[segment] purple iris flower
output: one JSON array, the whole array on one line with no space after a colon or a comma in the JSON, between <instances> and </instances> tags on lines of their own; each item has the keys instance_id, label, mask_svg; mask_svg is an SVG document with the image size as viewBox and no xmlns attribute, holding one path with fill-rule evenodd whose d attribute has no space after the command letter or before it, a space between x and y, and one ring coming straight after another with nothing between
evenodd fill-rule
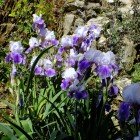
<instances>
[{"instance_id":1,"label":"purple iris flower","mask_svg":"<svg viewBox=\"0 0 140 140\"><path fill-rule=\"evenodd\" d=\"M43 21L42 19L41 21L37 23L33 23L32 25L32 29L35 30L37 30L40 35L41 35L42 31L46 26L44 22Z\"/></svg>"},{"instance_id":2,"label":"purple iris flower","mask_svg":"<svg viewBox=\"0 0 140 140\"><path fill-rule=\"evenodd\" d=\"M127 102L131 104L135 104L140 105L140 83L138 82L136 83L134 83L123 88L122 95L123 98L125 102Z\"/></svg>"},{"instance_id":3,"label":"purple iris flower","mask_svg":"<svg viewBox=\"0 0 140 140\"><path fill-rule=\"evenodd\" d=\"M86 39L87 48L88 47L92 46L91 45L91 40L90 39Z\"/></svg>"},{"instance_id":4,"label":"purple iris flower","mask_svg":"<svg viewBox=\"0 0 140 140\"><path fill-rule=\"evenodd\" d=\"M75 96L76 100L86 99L87 97L87 91L85 90L81 91L76 91Z\"/></svg>"},{"instance_id":5,"label":"purple iris flower","mask_svg":"<svg viewBox=\"0 0 140 140\"><path fill-rule=\"evenodd\" d=\"M39 42L37 38L33 37L32 36L29 40L29 45L31 48L39 46Z\"/></svg>"},{"instance_id":6,"label":"purple iris flower","mask_svg":"<svg viewBox=\"0 0 140 140\"><path fill-rule=\"evenodd\" d=\"M72 98L74 97L74 92L76 91L69 91L68 94L69 97Z\"/></svg>"},{"instance_id":7,"label":"purple iris flower","mask_svg":"<svg viewBox=\"0 0 140 140\"><path fill-rule=\"evenodd\" d=\"M63 79L61 84L61 88L64 90L66 90L70 84L70 81L66 79Z\"/></svg>"},{"instance_id":8,"label":"purple iris flower","mask_svg":"<svg viewBox=\"0 0 140 140\"><path fill-rule=\"evenodd\" d=\"M84 51L84 52L88 50L87 49L88 47L86 42L84 40L81 45L81 48L80 49Z\"/></svg>"},{"instance_id":9,"label":"purple iris flower","mask_svg":"<svg viewBox=\"0 0 140 140\"><path fill-rule=\"evenodd\" d=\"M42 67L41 66L37 66L34 71L35 75L40 75L42 72Z\"/></svg>"},{"instance_id":10,"label":"purple iris flower","mask_svg":"<svg viewBox=\"0 0 140 140\"><path fill-rule=\"evenodd\" d=\"M90 49L84 53L84 55L87 61L91 62L98 63L98 59L101 59L99 58L102 52L98 50L95 50L92 48Z\"/></svg>"},{"instance_id":11,"label":"purple iris flower","mask_svg":"<svg viewBox=\"0 0 140 140\"><path fill-rule=\"evenodd\" d=\"M104 79L111 76L112 72L112 66L110 65L100 65L102 66L98 66L95 71L98 73L99 77L101 77L101 79Z\"/></svg>"},{"instance_id":12,"label":"purple iris flower","mask_svg":"<svg viewBox=\"0 0 140 140\"><path fill-rule=\"evenodd\" d=\"M59 41L57 40L52 40L52 44L55 48L56 47L59 45Z\"/></svg>"},{"instance_id":13,"label":"purple iris flower","mask_svg":"<svg viewBox=\"0 0 140 140\"><path fill-rule=\"evenodd\" d=\"M82 42L81 47L81 48L85 53L88 49L89 50L90 47L92 42L92 39L88 38L84 38L86 39Z\"/></svg>"},{"instance_id":14,"label":"purple iris flower","mask_svg":"<svg viewBox=\"0 0 140 140\"><path fill-rule=\"evenodd\" d=\"M94 24L93 22L89 29L91 36L92 34L93 39L100 37L101 32L101 28L95 25Z\"/></svg>"},{"instance_id":15,"label":"purple iris flower","mask_svg":"<svg viewBox=\"0 0 140 140\"><path fill-rule=\"evenodd\" d=\"M118 65L114 64L112 64L112 67L114 70L113 78L114 77L119 73L117 72L121 69L120 68Z\"/></svg>"},{"instance_id":16,"label":"purple iris flower","mask_svg":"<svg viewBox=\"0 0 140 140\"><path fill-rule=\"evenodd\" d=\"M45 39L46 41L51 42L54 40L55 40L55 36L54 31L52 31L48 30L45 35Z\"/></svg>"},{"instance_id":17,"label":"purple iris flower","mask_svg":"<svg viewBox=\"0 0 140 140\"><path fill-rule=\"evenodd\" d=\"M109 91L109 96L114 96L118 94L118 87L117 87L113 85L112 85Z\"/></svg>"},{"instance_id":18,"label":"purple iris flower","mask_svg":"<svg viewBox=\"0 0 140 140\"><path fill-rule=\"evenodd\" d=\"M31 52L32 50L32 48L30 46L25 52L25 54L27 54Z\"/></svg>"},{"instance_id":19,"label":"purple iris flower","mask_svg":"<svg viewBox=\"0 0 140 140\"><path fill-rule=\"evenodd\" d=\"M57 54L56 56L55 54L56 60L56 65L57 67L61 67L62 66L62 62L63 58L62 59L61 55Z\"/></svg>"},{"instance_id":20,"label":"purple iris flower","mask_svg":"<svg viewBox=\"0 0 140 140\"><path fill-rule=\"evenodd\" d=\"M83 78L84 75L83 74L80 70L77 71L78 77L79 80Z\"/></svg>"},{"instance_id":21,"label":"purple iris flower","mask_svg":"<svg viewBox=\"0 0 140 140\"><path fill-rule=\"evenodd\" d=\"M68 60L70 61L71 66L74 66L75 64L75 60L73 59Z\"/></svg>"},{"instance_id":22,"label":"purple iris flower","mask_svg":"<svg viewBox=\"0 0 140 140\"><path fill-rule=\"evenodd\" d=\"M40 32L38 32L40 36L44 39L45 36L48 30L49 29L45 28L45 26L41 28L40 27L38 31Z\"/></svg>"},{"instance_id":23,"label":"purple iris flower","mask_svg":"<svg viewBox=\"0 0 140 140\"><path fill-rule=\"evenodd\" d=\"M76 45L77 45L78 38L79 37L75 36L73 38L73 44Z\"/></svg>"},{"instance_id":24,"label":"purple iris flower","mask_svg":"<svg viewBox=\"0 0 140 140\"><path fill-rule=\"evenodd\" d=\"M79 38L85 38L86 37L88 32L88 28L84 26L78 26L78 27L75 31L76 36Z\"/></svg>"},{"instance_id":25,"label":"purple iris flower","mask_svg":"<svg viewBox=\"0 0 140 140\"><path fill-rule=\"evenodd\" d=\"M78 75L76 70L75 72L75 69L71 67L67 68L62 74L62 78L67 79L72 81L76 79L77 79Z\"/></svg>"},{"instance_id":26,"label":"purple iris flower","mask_svg":"<svg viewBox=\"0 0 140 140\"><path fill-rule=\"evenodd\" d=\"M21 42L19 41L10 41L9 47L11 52L13 53L17 53L21 54L23 52L23 48Z\"/></svg>"},{"instance_id":27,"label":"purple iris flower","mask_svg":"<svg viewBox=\"0 0 140 140\"><path fill-rule=\"evenodd\" d=\"M5 57L5 61L8 63L10 63L10 62L12 59L11 54L9 54Z\"/></svg>"},{"instance_id":28,"label":"purple iris flower","mask_svg":"<svg viewBox=\"0 0 140 140\"><path fill-rule=\"evenodd\" d=\"M34 47L39 47L39 42L37 38L33 37L32 36L29 40L29 45L30 47L24 52L27 54L31 52Z\"/></svg>"},{"instance_id":29,"label":"purple iris flower","mask_svg":"<svg viewBox=\"0 0 140 140\"><path fill-rule=\"evenodd\" d=\"M51 68L48 68L44 69L45 76L46 74L48 77L52 77L56 75L56 73L54 69Z\"/></svg>"},{"instance_id":30,"label":"purple iris flower","mask_svg":"<svg viewBox=\"0 0 140 140\"><path fill-rule=\"evenodd\" d=\"M60 47L58 51L58 54L62 54L64 50L64 47Z\"/></svg>"},{"instance_id":31,"label":"purple iris flower","mask_svg":"<svg viewBox=\"0 0 140 140\"><path fill-rule=\"evenodd\" d=\"M15 64L25 64L26 63L26 59L25 55L17 53L10 53L12 54L8 54L5 58L5 60L8 64L12 59L14 63Z\"/></svg>"},{"instance_id":32,"label":"purple iris flower","mask_svg":"<svg viewBox=\"0 0 140 140\"><path fill-rule=\"evenodd\" d=\"M22 64L23 58L21 54L17 53L12 53L11 56L13 59L14 64Z\"/></svg>"},{"instance_id":33,"label":"purple iris flower","mask_svg":"<svg viewBox=\"0 0 140 140\"><path fill-rule=\"evenodd\" d=\"M121 123L124 123L127 119L128 121L128 119L130 115L130 104L128 103L122 102L124 103L121 103L119 108L117 116Z\"/></svg>"},{"instance_id":34,"label":"purple iris flower","mask_svg":"<svg viewBox=\"0 0 140 140\"><path fill-rule=\"evenodd\" d=\"M26 59L25 55L22 54L23 50L23 49L22 45L20 41L14 42L16 41L10 41L10 45L9 46L11 53L9 54L5 57L5 61L9 63L12 59L13 61L13 63L16 64L25 64L26 63Z\"/></svg>"},{"instance_id":35,"label":"purple iris flower","mask_svg":"<svg viewBox=\"0 0 140 140\"><path fill-rule=\"evenodd\" d=\"M119 69L120 69L119 66L116 65L115 56L113 53L114 52L109 51L105 53L103 52L104 53L99 53L99 56L95 57L97 58L93 60L95 60L95 65L96 63L97 67L95 71L97 72L100 77L100 78L104 79L109 77L113 77L117 74ZM86 54L85 58L90 60L93 57L89 57L87 54L90 54L90 52Z\"/></svg>"},{"instance_id":36,"label":"purple iris flower","mask_svg":"<svg viewBox=\"0 0 140 140\"><path fill-rule=\"evenodd\" d=\"M90 63L91 62L89 62L85 59L84 59L80 61L78 65L79 69L82 71L86 70L87 68L91 66Z\"/></svg>"},{"instance_id":37,"label":"purple iris flower","mask_svg":"<svg viewBox=\"0 0 140 140\"><path fill-rule=\"evenodd\" d=\"M66 48L69 47L73 47L73 37L71 36L67 36L69 35L62 37L61 42L62 47Z\"/></svg>"},{"instance_id":38,"label":"purple iris flower","mask_svg":"<svg viewBox=\"0 0 140 140\"><path fill-rule=\"evenodd\" d=\"M26 56L23 54L21 54L22 59L22 63L23 65L26 64Z\"/></svg>"},{"instance_id":39,"label":"purple iris flower","mask_svg":"<svg viewBox=\"0 0 140 140\"><path fill-rule=\"evenodd\" d=\"M50 41L47 40L43 42L42 45L44 48L45 48L51 44Z\"/></svg>"},{"instance_id":40,"label":"purple iris flower","mask_svg":"<svg viewBox=\"0 0 140 140\"><path fill-rule=\"evenodd\" d=\"M62 61L63 59L61 55L56 55L57 62L58 61Z\"/></svg>"},{"instance_id":41,"label":"purple iris flower","mask_svg":"<svg viewBox=\"0 0 140 140\"><path fill-rule=\"evenodd\" d=\"M33 25L32 26L33 30L37 29L39 34L40 30L45 28L46 27L46 23L45 25L44 20L40 19L42 18L42 15L39 16L35 14L33 14Z\"/></svg>"}]
</instances>

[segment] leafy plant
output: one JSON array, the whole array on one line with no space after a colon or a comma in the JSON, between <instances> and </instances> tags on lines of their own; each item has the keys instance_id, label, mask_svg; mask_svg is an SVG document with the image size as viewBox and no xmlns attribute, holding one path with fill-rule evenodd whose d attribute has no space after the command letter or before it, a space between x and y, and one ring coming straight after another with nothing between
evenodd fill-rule
<instances>
[{"instance_id":1,"label":"leafy plant","mask_svg":"<svg viewBox=\"0 0 140 140\"><path fill-rule=\"evenodd\" d=\"M0 0L0 9L4 4L4 0Z\"/></svg>"},{"instance_id":2,"label":"leafy plant","mask_svg":"<svg viewBox=\"0 0 140 140\"><path fill-rule=\"evenodd\" d=\"M134 70L133 71L131 74L133 82L139 82L140 80L140 63L136 63L133 67Z\"/></svg>"}]
</instances>

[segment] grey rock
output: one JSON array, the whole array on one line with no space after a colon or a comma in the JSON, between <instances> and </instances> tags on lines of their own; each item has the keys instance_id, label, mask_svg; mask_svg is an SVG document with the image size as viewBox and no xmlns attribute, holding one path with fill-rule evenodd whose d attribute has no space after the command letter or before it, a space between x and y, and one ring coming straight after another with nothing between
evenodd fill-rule
<instances>
[{"instance_id":1,"label":"grey rock","mask_svg":"<svg viewBox=\"0 0 140 140\"><path fill-rule=\"evenodd\" d=\"M126 71L130 71L132 69L134 61L136 58L136 52L135 47L132 41L131 41L126 37L124 37L124 40L125 46L122 46L122 55L121 53L122 58L121 63L121 67L125 69Z\"/></svg>"},{"instance_id":2,"label":"grey rock","mask_svg":"<svg viewBox=\"0 0 140 140\"><path fill-rule=\"evenodd\" d=\"M86 9L86 16L87 20L88 20L97 16L97 14L100 10L100 6L101 7L99 3L96 3L88 2Z\"/></svg>"},{"instance_id":3,"label":"grey rock","mask_svg":"<svg viewBox=\"0 0 140 140\"><path fill-rule=\"evenodd\" d=\"M93 18L88 21L86 25L89 27L92 23L93 23L98 26L100 27L104 27L102 26L106 24L109 22L109 18L105 17L96 17L98 18Z\"/></svg>"},{"instance_id":4,"label":"grey rock","mask_svg":"<svg viewBox=\"0 0 140 140\"><path fill-rule=\"evenodd\" d=\"M76 27L80 26L84 25L84 20L82 18L78 17L78 19L77 17L74 23L74 28L78 28Z\"/></svg>"},{"instance_id":5,"label":"grey rock","mask_svg":"<svg viewBox=\"0 0 140 140\"><path fill-rule=\"evenodd\" d=\"M63 28L64 32L64 35L69 34L69 33L71 30L72 26L74 22L75 16L74 14L66 14L64 18Z\"/></svg>"},{"instance_id":6,"label":"grey rock","mask_svg":"<svg viewBox=\"0 0 140 140\"><path fill-rule=\"evenodd\" d=\"M99 9L101 7L99 3L96 3L88 2L87 6L87 10L91 9L96 10L94 9Z\"/></svg>"},{"instance_id":7,"label":"grey rock","mask_svg":"<svg viewBox=\"0 0 140 140\"><path fill-rule=\"evenodd\" d=\"M76 15L85 20L86 18L86 13L84 9L84 11L79 9L78 8L75 12Z\"/></svg>"},{"instance_id":8,"label":"grey rock","mask_svg":"<svg viewBox=\"0 0 140 140\"><path fill-rule=\"evenodd\" d=\"M85 9L85 0L73 0L75 1L68 3L67 1L66 4L64 6L65 11L67 12L74 11L78 9Z\"/></svg>"},{"instance_id":9,"label":"grey rock","mask_svg":"<svg viewBox=\"0 0 140 140\"><path fill-rule=\"evenodd\" d=\"M86 17L88 21L90 19L97 16L96 12L94 11L96 10L90 9L88 10L87 10L86 14L87 16Z\"/></svg>"},{"instance_id":10,"label":"grey rock","mask_svg":"<svg viewBox=\"0 0 140 140\"><path fill-rule=\"evenodd\" d=\"M118 0L121 2L126 5L131 5L131 4L133 0Z\"/></svg>"},{"instance_id":11,"label":"grey rock","mask_svg":"<svg viewBox=\"0 0 140 140\"><path fill-rule=\"evenodd\" d=\"M118 10L122 12L124 14L130 12L132 9L131 5L132 7L132 1L134 0L120 0L120 2L121 2L125 5L123 6L118 8Z\"/></svg>"},{"instance_id":12,"label":"grey rock","mask_svg":"<svg viewBox=\"0 0 140 140\"><path fill-rule=\"evenodd\" d=\"M98 43L100 44L98 45L106 45L106 41L107 39L102 35L100 38Z\"/></svg>"},{"instance_id":13,"label":"grey rock","mask_svg":"<svg viewBox=\"0 0 140 140\"><path fill-rule=\"evenodd\" d=\"M77 27L79 26L83 26L84 24L84 20L82 18L78 17L75 16L75 19L72 27L71 28L69 33L72 34L73 34Z\"/></svg>"}]
</instances>

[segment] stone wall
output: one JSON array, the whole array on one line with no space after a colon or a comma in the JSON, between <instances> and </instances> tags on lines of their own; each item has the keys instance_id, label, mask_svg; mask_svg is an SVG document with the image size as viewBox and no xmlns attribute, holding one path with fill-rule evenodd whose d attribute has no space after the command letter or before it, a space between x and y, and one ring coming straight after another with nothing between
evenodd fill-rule
<instances>
[{"instance_id":1,"label":"stone wall","mask_svg":"<svg viewBox=\"0 0 140 140\"><path fill-rule=\"evenodd\" d=\"M92 21L100 26L102 26L108 22L109 22L109 19L104 15L107 15L107 13L105 14L103 13L102 15L101 10L108 6L107 0L66 0L66 2L64 6L64 14L65 12L63 28L64 30L64 34L70 34L72 32L72 28L73 30L79 25L84 25L90 23ZM128 12L132 10L131 6L132 4L132 0L120 0L121 4L122 3L120 7L117 9L123 13Z\"/></svg>"},{"instance_id":2,"label":"stone wall","mask_svg":"<svg viewBox=\"0 0 140 140\"><path fill-rule=\"evenodd\" d=\"M64 34L70 34L74 31L77 26L82 25L88 24L88 21L95 20L97 21L97 18L96 20L99 11L100 11L101 6L99 2L96 2L95 4L94 0L88 0L90 1L82 0L75 0L71 1L67 1L64 6L64 12L65 12L63 28L64 30Z\"/></svg>"}]
</instances>

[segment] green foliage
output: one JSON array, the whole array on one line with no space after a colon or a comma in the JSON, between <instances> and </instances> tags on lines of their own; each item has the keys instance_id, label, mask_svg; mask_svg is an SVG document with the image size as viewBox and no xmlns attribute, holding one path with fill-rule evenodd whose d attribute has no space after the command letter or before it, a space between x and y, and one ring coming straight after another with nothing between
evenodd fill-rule
<instances>
[{"instance_id":1,"label":"green foliage","mask_svg":"<svg viewBox=\"0 0 140 140\"><path fill-rule=\"evenodd\" d=\"M136 63L133 67L133 69L134 69L132 73L131 74L133 83L134 82L139 82L140 80L140 63Z\"/></svg>"},{"instance_id":2,"label":"green foliage","mask_svg":"<svg viewBox=\"0 0 140 140\"><path fill-rule=\"evenodd\" d=\"M8 126L6 124L0 123L0 131L2 131L6 136L1 137L1 139L7 139L5 138L13 140L17 140L17 139L14 134L12 129Z\"/></svg>"},{"instance_id":3,"label":"green foliage","mask_svg":"<svg viewBox=\"0 0 140 140\"><path fill-rule=\"evenodd\" d=\"M20 124L16 124L18 123L16 122L12 119L7 116L4 112L2 112L6 121L9 123L10 127L6 125L8 124L4 123L6 124L2 123L4 124L1 123L2 127L1 125L2 128L0 130L5 134L0 138L4 139L3 138L7 137L14 140L15 138L15 140L19 138L22 140L32 140L32 136L29 135L32 135L32 124L30 120L22 120L21 119ZM15 132L16 134L13 133Z\"/></svg>"},{"instance_id":4,"label":"green foliage","mask_svg":"<svg viewBox=\"0 0 140 140\"><path fill-rule=\"evenodd\" d=\"M4 4L4 0L0 0L0 9Z\"/></svg>"},{"instance_id":5,"label":"green foliage","mask_svg":"<svg viewBox=\"0 0 140 140\"><path fill-rule=\"evenodd\" d=\"M132 40L135 44L139 44L140 43L139 39L140 41L139 33L140 35L140 28L139 30L140 22L140 11L138 8L137 11L134 12L137 12L130 16L129 14L126 18L123 19L125 19L124 22L124 30L128 35L130 40Z\"/></svg>"},{"instance_id":6,"label":"green foliage","mask_svg":"<svg viewBox=\"0 0 140 140\"><path fill-rule=\"evenodd\" d=\"M105 29L104 32L104 34L107 39L107 45L113 52L117 52L123 43L123 42L122 38L124 34L123 35L122 23L118 20L117 19L116 24L115 22L112 26L111 23L107 24L104 29Z\"/></svg>"},{"instance_id":7,"label":"green foliage","mask_svg":"<svg viewBox=\"0 0 140 140\"><path fill-rule=\"evenodd\" d=\"M140 16L139 3L137 0L132 2L132 10L127 13L121 13L118 9L119 3L115 3L115 4L112 8L112 6L107 9L108 10L111 12L108 14L107 15L110 20L110 22L105 25L103 33L104 35L107 39L107 44L106 42L107 47L109 47L113 52L118 53L119 53L120 47L126 42L123 42L124 36L126 36L130 39L129 40L133 41L135 45L139 44L140 36L139 38L140 30L139 28L140 24ZM113 10L113 15L112 13Z\"/></svg>"}]
</instances>

